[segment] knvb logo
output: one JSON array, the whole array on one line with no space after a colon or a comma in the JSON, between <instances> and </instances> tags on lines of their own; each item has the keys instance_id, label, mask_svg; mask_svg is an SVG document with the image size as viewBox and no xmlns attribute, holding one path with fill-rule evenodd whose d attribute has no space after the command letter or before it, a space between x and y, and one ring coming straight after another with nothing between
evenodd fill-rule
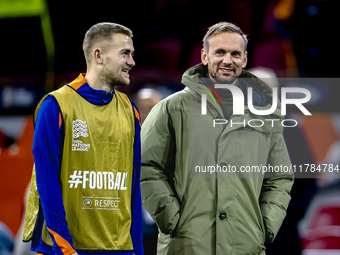
<instances>
[{"instance_id":1,"label":"knvb logo","mask_svg":"<svg viewBox=\"0 0 340 255\"><path fill-rule=\"evenodd\" d=\"M311 93L307 89L294 87L282 87L281 90L281 115L286 115L286 108L287 104L294 104L301 110L304 115L312 115L302 104L308 102L311 98ZM244 115L244 97L243 93L241 89L233 85L227 84L215 84L215 88L225 89L229 89L231 91L233 99L233 115ZM250 111L251 112L257 115L263 116L264 115L270 115L276 110L277 106L278 91L277 87L272 87L272 105L270 109L264 110L259 110L254 107L252 95L253 95L253 90L250 86L247 90L247 96L248 100L247 104ZM213 95L207 89L199 88L207 93L205 94L201 94L201 115L207 115L207 94L213 99L215 105L217 104L215 99ZM301 93L305 95L305 98L292 99L288 99L287 96L288 93ZM221 99L215 90L209 86L208 86L213 92L217 97L222 105Z\"/></svg>"}]
</instances>

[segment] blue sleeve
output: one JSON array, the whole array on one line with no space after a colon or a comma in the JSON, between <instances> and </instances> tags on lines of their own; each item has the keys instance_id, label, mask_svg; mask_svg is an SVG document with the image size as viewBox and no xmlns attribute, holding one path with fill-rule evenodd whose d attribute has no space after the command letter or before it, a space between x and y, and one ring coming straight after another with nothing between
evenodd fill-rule
<instances>
[{"instance_id":1,"label":"blue sleeve","mask_svg":"<svg viewBox=\"0 0 340 255\"><path fill-rule=\"evenodd\" d=\"M142 206L141 195L140 182L141 160L141 150L140 133L141 129L140 122L139 112L137 107L134 102L131 101L134 108L134 112L137 111L139 115L135 114L135 129L134 156L134 173L132 181L133 185L132 187L131 202L132 217L131 232L131 236L135 253L137 255L143 255L144 253L143 249L142 232Z\"/></svg>"},{"instance_id":2,"label":"blue sleeve","mask_svg":"<svg viewBox=\"0 0 340 255\"><path fill-rule=\"evenodd\" d=\"M42 103L37 116L35 124L35 131L33 143L33 152L36 170L37 187L42 208L47 227L49 229L56 233L71 245L74 250L73 246L72 238L69 232L65 216L65 212L59 179L60 173L63 147L64 137L64 127L62 121L61 114L57 103L53 96L48 96ZM53 235L51 235L54 242L53 249L58 253L62 253L62 251L56 243Z\"/></svg>"}]
</instances>

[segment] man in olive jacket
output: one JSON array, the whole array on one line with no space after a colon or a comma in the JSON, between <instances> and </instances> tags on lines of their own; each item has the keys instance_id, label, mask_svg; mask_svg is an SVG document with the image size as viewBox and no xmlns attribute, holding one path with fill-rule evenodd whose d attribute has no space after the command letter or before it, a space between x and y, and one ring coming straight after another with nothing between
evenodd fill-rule
<instances>
[{"instance_id":1,"label":"man in olive jacket","mask_svg":"<svg viewBox=\"0 0 340 255\"><path fill-rule=\"evenodd\" d=\"M265 241L273 241L284 219L290 199L290 191L293 184L293 175L290 169L290 161L282 134L283 130L280 105L272 109L275 96L271 88L256 77L243 70L247 62L247 38L241 30L232 23L221 22L209 28L203 40L203 48L201 53L202 63L187 70L183 75L182 82L187 88L166 98L154 107L142 126L142 156L141 187L143 203L159 228L158 254L189 255L226 255L265 254ZM244 114L233 114L233 97L229 89L219 88L215 84L232 84L244 93L246 99L248 89L252 89L252 109L248 104L248 99L244 104ZM253 114L254 110L274 110L266 116Z\"/></svg>"}]
</instances>

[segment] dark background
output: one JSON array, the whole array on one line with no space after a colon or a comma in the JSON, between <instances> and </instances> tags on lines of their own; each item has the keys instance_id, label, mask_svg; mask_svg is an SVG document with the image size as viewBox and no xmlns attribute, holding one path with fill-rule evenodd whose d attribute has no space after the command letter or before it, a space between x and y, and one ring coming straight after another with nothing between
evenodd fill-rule
<instances>
[{"instance_id":1,"label":"dark background","mask_svg":"<svg viewBox=\"0 0 340 255\"><path fill-rule=\"evenodd\" d=\"M147 83L167 85L175 90L181 89L180 81L182 73L189 67L198 63L202 39L208 27L220 21L230 21L240 26L249 37L248 56L248 68L262 66L274 69L278 77L339 77L336 68L337 37L336 0L296 0L291 16L284 21L275 19L273 12L279 1L248 1L244 0L234 1L213 0L209 1L172 0L150 1L114 1L110 0L84 1L54 1L48 0L48 4L55 44L54 77L54 89L71 81L81 72L85 72L86 67L82 49L82 41L85 33L94 23L106 21L119 23L131 28L134 33L134 40L136 66L131 73L131 85L127 88L120 88L124 93L132 94ZM46 55L39 17L0 19L1 34L0 39L1 58L0 65L0 92L6 86L15 87L24 87L35 95L36 101L28 107L5 107L1 103L0 114L20 114L32 112L37 101L45 92L44 87L46 68ZM287 50L284 45L289 44L289 52L296 61L294 66L288 66L286 62Z\"/></svg>"},{"instance_id":2,"label":"dark background","mask_svg":"<svg viewBox=\"0 0 340 255\"><path fill-rule=\"evenodd\" d=\"M278 5L290 0L271 0L253 1L248 0L228 1L216 0L204 1L182 0L115 1L111 0L81 1L47 0L55 44L54 77L52 86L47 89L45 82L47 67L45 46L39 17L29 17L0 19L0 48L1 52L0 71L0 117L5 118L15 116L31 119L35 107L43 95L73 80L82 72L87 71L82 49L82 42L86 31L94 24L100 22L115 22L129 27L134 33L135 60L136 65L130 73L131 84L127 87L117 87L131 97L141 88L147 86L167 88L173 92L182 89L181 76L186 69L200 62L200 53L203 37L209 26L221 21L228 21L237 24L248 36L248 64L246 68L264 67L272 69L278 78L338 78L338 30L339 21L337 0L292 0L293 4L292 8L285 11L289 14L283 20L274 16ZM300 254L302 245L297 232L297 222L304 217L307 206L316 189L314 179L300 180L295 182L292 194L293 199L288 210L288 215L273 245L267 245L267 254ZM321 140L326 140L328 134L332 134L328 144L339 138L334 129L326 129L324 124L314 133L309 133L304 129L304 134L311 134L307 144L300 129L294 129L294 134L284 133L293 164L308 163L319 160L315 155L315 149L327 150L314 145L311 156L309 149L315 133L322 134ZM321 120L329 118L328 113L338 113L340 109L338 98L340 88L335 82L314 87L322 100L309 106L308 110L322 112ZM22 183L28 182L33 162L26 164L26 169L16 166L20 161L12 155L7 155L16 139L2 134L0 129L0 137L4 137L0 160L8 156L9 160L6 168L3 162L0 174L13 172L13 176L27 174ZM144 222L143 228L146 254L154 254L157 236L157 228L153 225L148 225ZM28 157L32 160L30 141L26 147ZM309 126L317 127L321 122L318 118L316 122L309 122ZM25 137L32 138L34 130L30 130ZM21 203L22 190L17 196L18 204ZM19 212L15 224L20 225ZM337 238L334 243L339 243Z\"/></svg>"}]
</instances>

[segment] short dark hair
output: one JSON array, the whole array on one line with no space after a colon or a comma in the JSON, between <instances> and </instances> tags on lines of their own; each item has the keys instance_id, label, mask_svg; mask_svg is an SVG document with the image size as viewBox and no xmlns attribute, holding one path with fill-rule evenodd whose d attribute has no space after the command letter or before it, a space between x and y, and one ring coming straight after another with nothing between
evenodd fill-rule
<instances>
[{"instance_id":1,"label":"short dark hair","mask_svg":"<svg viewBox=\"0 0 340 255\"><path fill-rule=\"evenodd\" d=\"M134 36L133 35L132 31L128 28L122 25L114 23L106 22L101 22L103 23L98 23L92 26L86 33L83 42L83 49L86 61L87 62L89 61L91 54L92 47L98 42L107 41L111 40L111 35L117 33L123 34L132 38Z\"/></svg>"},{"instance_id":2,"label":"short dark hair","mask_svg":"<svg viewBox=\"0 0 340 255\"><path fill-rule=\"evenodd\" d=\"M209 51L209 41L208 43L209 38L215 35L225 32L233 33L237 33L241 35L244 41L244 46L245 44L244 51L246 51L248 42L247 35L243 33L243 32L239 27L232 23L228 22L220 22L210 27L209 28L203 39L203 48L207 51Z\"/></svg>"}]
</instances>

